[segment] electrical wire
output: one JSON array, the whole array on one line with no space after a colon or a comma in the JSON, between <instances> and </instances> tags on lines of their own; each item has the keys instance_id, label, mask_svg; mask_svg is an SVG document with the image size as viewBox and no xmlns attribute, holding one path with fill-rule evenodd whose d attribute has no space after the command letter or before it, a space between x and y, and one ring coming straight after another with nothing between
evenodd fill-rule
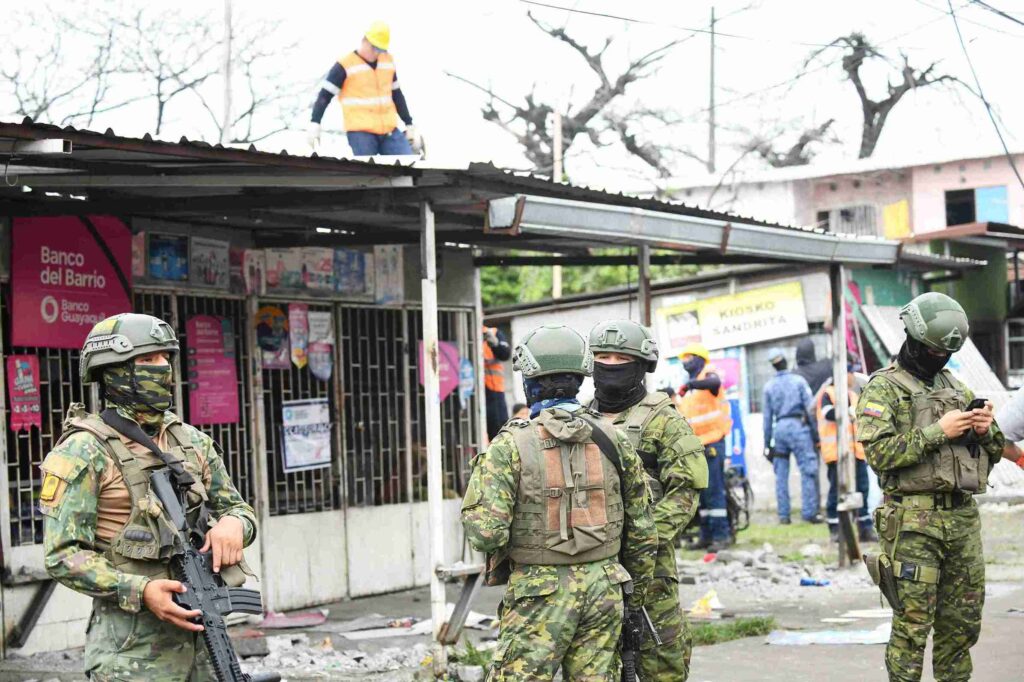
<instances>
[{"instance_id":1,"label":"electrical wire","mask_svg":"<svg viewBox=\"0 0 1024 682\"><path fill-rule=\"evenodd\" d=\"M974 4L976 4L989 11L995 14L1022 26L1024 26L1024 21L986 3L981 0L972 0Z\"/></svg>"},{"instance_id":2,"label":"electrical wire","mask_svg":"<svg viewBox=\"0 0 1024 682\"><path fill-rule=\"evenodd\" d=\"M952 5L952 0L947 0L949 7L949 13L952 18L962 50L976 84L977 93L984 105L987 113L1003 148L1006 158L1022 188L1024 188L1024 179L1018 169L993 112L990 104L983 92L981 84L960 29L959 22Z\"/></svg>"}]
</instances>

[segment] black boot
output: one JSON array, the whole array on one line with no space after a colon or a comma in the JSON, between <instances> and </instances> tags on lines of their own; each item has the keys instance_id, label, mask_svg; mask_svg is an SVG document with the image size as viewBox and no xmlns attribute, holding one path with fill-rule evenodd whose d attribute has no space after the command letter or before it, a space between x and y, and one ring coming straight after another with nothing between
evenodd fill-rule
<instances>
[{"instance_id":1,"label":"black boot","mask_svg":"<svg viewBox=\"0 0 1024 682\"><path fill-rule=\"evenodd\" d=\"M839 543L839 530L838 523L834 523L830 522L828 525L829 530L830 542L835 543Z\"/></svg>"}]
</instances>

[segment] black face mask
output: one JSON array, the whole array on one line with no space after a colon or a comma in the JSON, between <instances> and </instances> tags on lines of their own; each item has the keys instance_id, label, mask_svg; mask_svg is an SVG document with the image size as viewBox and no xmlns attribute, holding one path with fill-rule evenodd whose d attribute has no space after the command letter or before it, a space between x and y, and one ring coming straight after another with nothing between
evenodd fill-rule
<instances>
[{"instance_id":1,"label":"black face mask","mask_svg":"<svg viewBox=\"0 0 1024 682\"><path fill-rule=\"evenodd\" d=\"M705 366L705 362L703 358L696 356L692 356L683 362L683 367L691 379L696 379Z\"/></svg>"},{"instance_id":2,"label":"black face mask","mask_svg":"<svg viewBox=\"0 0 1024 682\"><path fill-rule=\"evenodd\" d=\"M594 362L594 372L595 396L600 410L604 412L618 413L640 402L647 394L644 378L647 372L647 364L638 360L621 364L606 364L599 362Z\"/></svg>"},{"instance_id":3,"label":"black face mask","mask_svg":"<svg viewBox=\"0 0 1024 682\"><path fill-rule=\"evenodd\" d=\"M924 344L914 339L907 337L898 354L898 360L899 364L917 378L930 383L937 373L941 371L950 359L952 353L945 353L940 356L933 355Z\"/></svg>"}]
</instances>

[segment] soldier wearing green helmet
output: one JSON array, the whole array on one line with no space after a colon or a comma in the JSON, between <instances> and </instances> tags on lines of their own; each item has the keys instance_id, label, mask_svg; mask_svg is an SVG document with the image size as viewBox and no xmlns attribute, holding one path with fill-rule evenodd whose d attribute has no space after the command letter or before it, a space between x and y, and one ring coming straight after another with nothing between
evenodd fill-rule
<instances>
[{"instance_id":1,"label":"soldier wearing green helmet","mask_svg":"<svg viewBox=\"0 0 1024 682\"><path fill-rule=\"evenodd\" d=\"M488 555L488 585L507 583L501 614L500 634L488 680L551 680L560 668L565 681L611 679L625 609L629 618L642 606L654 568L657 534L649 509L650 495L642 464L625 435L599 423L599 415L583 408L576 397L584 377L593 373L593 358L582 336L568 327L548 325L529 332L513 352L513 369L522 373L531 419L511 419L482 454L475 458L462 507L462 522L471 546Z\"/></svg>"},{"instance_id":2,"label":"soldier wearing green helmet","mask_svg":"<svg viewBox=\"0 0 1024 682\"><path fill-rule=\"evenodd\" d=\"M174 399L172 362L180 347L173 330L166 322L152 316L126 313L102 320L88 333L79 362L83 383L99 383L104 412L89 414L82 403L71 405L60 440L41 465L43 481L39 504L44 520L44 562L50 577L69 588L95 598L85 646L85 671L92 679L215 680L205 647L196 634L204 628L194 621L200 614L175 605L172 595L185 591L181 583L171 578L168 558L173 550L173 526L150 495L148 470L166 465L164 460L108 423L136 425L192 477L192 488L187 494L189 522L202 528L201 517L208 511L211 526L202 551L211 551L214 566L228 585L237 586L246 580L242 549L253 541L256 531L255 512L241 497L230 480L218 448L209 436L179 420L172 410Z\"/></svg>"},{"instance_id":3,"label":"soldier wearing green helmet","mask_svg":"<svg viewBox=\"0 0 1024 682\"><path fill-rule=\"evenodd\" d=\"M701 490L708 486L708 466L701 441L664 392L648 392L645 383L646 374L655 371L659 356L657 342L648 328L628 320L599 322L589 333L589 346L594 356L595 399L589 407L603 414L606 421L624 432L639 455L649 478L654 503L653 512L659 542L653 581L648 590L645 605L661 640L661 646L651 636L645 640L638 658L638 675L644 681L678 681L687 680L692 649L692 636L680 605L675 547L675 540L695 515Z\"/></svg>"},{"instance_id":4,"label":"soldier wearing green helmet","mask_svg":"<svg viewBox=\"0 0 1024 682\"><path fill-rule=\"evenodd\" d=\"M870 573L894 609L892 632L885 656L890 680L903 682L921 679L927 635L933 632L933 670L936 680L970 680L972 669L970 650L979 637L985 592L980 520L974 495L985 492L989 472L1001 456L1005 439L993 419L991 402L975 400L972 392L943 367L968 338L969 324L963 308L951 298L933 291L916 297L899 311L908 336L892 364L873 375L857 405L857 440L863 444L868 463L878 475L885 495L884 504L875 511L874 522L880 541L881 554L864 556Z\"/></svg>"}]
</instances>

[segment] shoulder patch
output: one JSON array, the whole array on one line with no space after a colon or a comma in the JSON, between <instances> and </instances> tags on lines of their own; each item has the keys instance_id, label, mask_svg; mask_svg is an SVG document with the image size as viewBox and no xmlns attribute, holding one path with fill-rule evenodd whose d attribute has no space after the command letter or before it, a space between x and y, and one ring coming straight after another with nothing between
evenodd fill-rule
<instances>
[{"instance_id":1,"label":"shoulder patch","mask_svg":"<svg viewBox=\"0 0 1024 682\"><path fill-rule=\"evenodd\" d=\"M885 406L879 403L871 401L865 403L861 413L870 417L881 418L885 411Z\"/></svg>"},{"instance_id":2,"label":"shoulder patch","mask_svg":"<svg viewBox=\"0 0 1024 682\"><path fill-rule=\"evenodd\" d=\"M531 421L526 419L514 417L506 421L505 428L524 428L530 425Z\"/></svg>"}]
</instances>

